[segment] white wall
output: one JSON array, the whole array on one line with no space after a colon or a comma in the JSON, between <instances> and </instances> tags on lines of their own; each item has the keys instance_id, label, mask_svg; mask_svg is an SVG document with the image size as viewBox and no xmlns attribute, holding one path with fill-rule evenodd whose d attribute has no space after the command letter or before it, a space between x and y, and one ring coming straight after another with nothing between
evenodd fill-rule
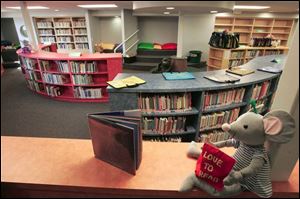
<instances>
[{"instance_id":1,"label":"white wall","mask_svg":"<svg viewBox=\"0 0 300 199\"><path fill-rule=\"evenodd\" d=\"M94 38L94 42L100 43L98 42L111 43L121 43L122 41L122 31L121 18L119 17L92 17L95 18L94 23L95 29Z\"/></svg>"},{"instance_id":2,"label":"white wall","mask_svg":"<svg viewBox=\"0 0 300 199\"><path fill-rule=\"evenodd\" d=\"M216 15L210 14L200 14L196 16L191 16L183 15L179 16L178 35L178 47L177 56L187 56L190 50L198 50L202 51L201 61L207 61L208 55L209 47L208 43L211 35L214 30L215 16Z\"/></svg>"},{"instance_id":3,"label":"white wall","mask_svg":"<svg viewBox=\"0 0 300 199\"><path fill-rule=\"evenodd\" d=\"M132 14L132 10L123 9L121 13L122 27L122 41L124 41L138 29L138 26L137 17L133 16ZM138 35L136 34L129 40L124 44L125 49L127 49L138 39ZM136 54L137 45L136 45L128 51L127 54Z\"/></svg>"},{"instance_id":4,"label":"white wall","mask_svg":"<svg viewBox=\"0 0 300 199\"><path fill-rule=\"evenodd\" d=\"M154 42L163 44L164 43L170 42L177 43L178 21L178 17L138 17L138 26L140 30L138 34L140 41L147 42Z\"/></svg>"},{"instance_id":5,"label":"white wall","mask_svg":"<svg viewBox=\"0 0 300 199\"><path fill-rule=\"evenodd\" d=\"M272 171L272 179L278 181L287 180L296 162L299 158L299 24L297 24L292 42L291 48L288 55L287 59L277 90L272 107L272 110L280 109L288 112L294 117L296 124L296 134L290 142L286 144L283 144L277 154Z\"/></svg>"}]
</instances>

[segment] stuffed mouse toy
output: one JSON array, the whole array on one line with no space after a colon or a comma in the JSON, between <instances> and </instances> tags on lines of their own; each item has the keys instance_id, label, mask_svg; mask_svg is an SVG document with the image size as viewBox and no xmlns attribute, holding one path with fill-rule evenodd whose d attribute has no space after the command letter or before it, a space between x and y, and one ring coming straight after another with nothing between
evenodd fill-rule
<instances>
[{"instance_id":1,"label":"stuffed mouse toy","mask_svg":"<svg viewBox=\"0 0 300 199\"><path fill-rule=\"evenodd\" d=\"M236 195L245 190L248 190L254 193L260 197L272 197L271 170L271 166L269 157L273 153L263 146L267 143L265 142L278 143L285 143L291 140L294 134L295 128L295 123L293 118L285 111L275 110L277 111L272 111L263 116L252 112L248 112L242 115L234 122L230 124L225 123L222 126L223 131L227 132L231 135L232 139L214 143L217 148L233 146L237 149L233 157L236 161L231 172L229 174L224 180L224 188L220 191L218 191L213 187L204 181L200 179L193 173L185 179L179 191L183 192L191 190L194 187L198 187L214 196L220 196L220 197ZM197 158L201 155L201 150L197 148L196 142L192 142L189 147L187 156Z\"/></svg>"}]
</instances>

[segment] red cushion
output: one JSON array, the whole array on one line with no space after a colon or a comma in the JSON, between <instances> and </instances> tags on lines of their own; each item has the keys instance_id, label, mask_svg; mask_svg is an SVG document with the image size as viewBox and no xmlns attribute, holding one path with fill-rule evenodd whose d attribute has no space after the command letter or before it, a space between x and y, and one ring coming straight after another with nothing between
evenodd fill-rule
<instances>
[{"instance_id":1,"label":"red cushion","mask_svg":"<svg viewBox=\"0 0 300 199\"><path fill-rule=\"evenodd\" d=\"M175 43L166 43L162 45L162 49L165 50L176 50L177 48L177 44Z\"/></svg>"}]
</instances>

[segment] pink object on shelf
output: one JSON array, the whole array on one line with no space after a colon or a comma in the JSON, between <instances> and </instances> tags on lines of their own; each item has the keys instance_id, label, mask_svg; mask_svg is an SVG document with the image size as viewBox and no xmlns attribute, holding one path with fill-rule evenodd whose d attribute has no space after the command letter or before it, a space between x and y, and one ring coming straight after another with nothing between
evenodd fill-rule
<instances>
[{"instance_id":1,"label":"pink object on shelf","mask_svg":"<svg viewBox=\"0 0 300 199\"><path fill-rule=\"evenodd\" d=\"M176 50L177 48L177 44L175 43L166 43L162 45L162 50Z\"/></svg>"}]
</instances>

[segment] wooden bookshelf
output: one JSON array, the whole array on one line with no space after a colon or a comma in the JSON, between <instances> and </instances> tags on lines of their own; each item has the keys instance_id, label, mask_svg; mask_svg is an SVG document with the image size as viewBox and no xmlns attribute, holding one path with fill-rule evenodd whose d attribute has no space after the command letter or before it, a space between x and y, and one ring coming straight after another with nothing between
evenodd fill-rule
<instances>
[{"instance_id":1,"label":"wooden bookshelf","mask_svg":"<svg viewBox=\"0 0 300 199\"><path fill-rule=\"evenodd\" d=\"M212 47L210 47L209 51L209 55L207 63L208 67L208 70L212 70L225 69L230 67L231 66L238 66L244 64L248 62L254 58L260 56L279 54L287 54L289 49L287 49L289 48L284 46L274 47L259 47L241 46L241 47L234 49L224 49Z\"/></svg>"},{"instance_id":2,"label":"wooden bookshelf","mask_svg":"<svg viewBox=\"0 0 300 199\"><path fill-rule=\"evenodd\" d=\"M58 51L62 53L76 50L77 51L87 52L89 49L89 44L87 30L85 17L62 17L42 18L34 17L34 21L36 28L36 33L40 43L50 42L55 44L56 42Z\"/></svg>"},{"instance_id":3,"label":"wooden bookshelf","mask_svg":"<svg viewBox=\"0 0 300 199\"><path fill-rule=\"evenodd\" d=\"M23 54L19 51L18 53L20 60L22 71L26 80L27 86L30 90L34 91L39 94L63 101L82 102L107 102L109 98L106 88L108 84L105 82L112 80L116 74L122 71L122 56L119 54L108 54L104 55L98 54L85 54L80 57L73 58L68 56L68 54L62 54L51 52L40 51L33 54Z\"/></svg>"},{"instance_id":4,"label":"wooden bookshelf","mask_svg":"<svg viewBox=\"0 0 300 199\"><path fill-rule=\"evenodd\" d=\"M288 19L266 18L255 18L233 17L216 17L215 22L214 31L220 32L226 30L240 34L240 44L246 44L246 45L250 43L251 38L261 38L265 37L269 34L271 34L277 39L281 40L281 46L287 46L288 40L294 23L294 19Z\"/></svg>"}]
</instances>

